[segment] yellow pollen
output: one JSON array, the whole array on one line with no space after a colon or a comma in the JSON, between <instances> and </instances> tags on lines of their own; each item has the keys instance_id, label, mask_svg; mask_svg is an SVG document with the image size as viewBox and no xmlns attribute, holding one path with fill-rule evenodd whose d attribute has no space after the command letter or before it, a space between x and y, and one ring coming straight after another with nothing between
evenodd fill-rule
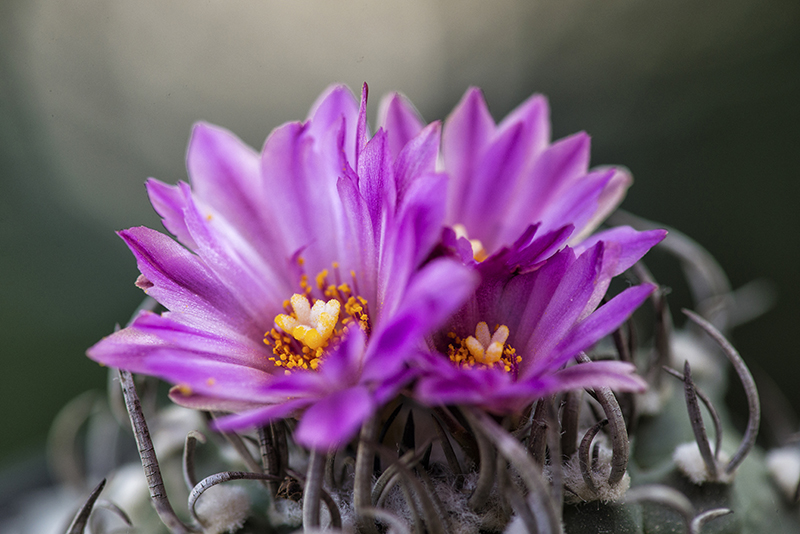
<instances>
[{"instance_id":1,"label":"yellow pollen","mask_svg":"<svg viewBox=\"0 0 800 534\"><path fill-rule=\"evenodd\" d=\"M209 377L206 382L208 386L214 386L216 382L216 381L213 377Z\"/></svg>"},{"instance_id":2,"label":"yellow pollen","mask_svg":"<svg viewBox=\"0 0 800 534\"><path fill-rule=\"evenodd\" d=\"M319 289L323 289L325 285L325 279L326 279L328 275L328 271L326 270L321 271L316 277L316 282L317 286Z\"/></svg>"}]
</instances>

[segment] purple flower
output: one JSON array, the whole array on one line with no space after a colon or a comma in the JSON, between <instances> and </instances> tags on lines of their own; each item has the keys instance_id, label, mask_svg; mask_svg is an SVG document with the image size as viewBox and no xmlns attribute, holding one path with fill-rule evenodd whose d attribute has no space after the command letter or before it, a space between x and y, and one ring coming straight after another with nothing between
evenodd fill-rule
<instances>
[{"instance_id":1,"label":"purple flower","mask_svg":"<svg viewBox=\"0 0 800 534\"><path fill-rule=\"evenodd\" d=\"M469 89L445 123L443 135L443 168L450 178L446 222L452 229L444 232L443 245L479 273L482 281L476 292L432 342L434 352L421 360L426 374L419 380L414 394L428 404L469 403L498 412L514 411L540 396L566 389L604 385L624 389L642 389L645 382L632 374L633 366L619 362L600 362L564 368L570 359L618 327L655 287L646 285L628 289L596 311L613 277L630 267L666 234L662 231L638 232L628 227L613 228L588 237L622 199L632 180L627 172L614 168L589 170L589 137L583 132L551 144L548 106L544 97L535 94L496 126L479 89ZM425 126L409 103L396 93L383 101L382 114L389 130L398 134L397 148Z\"/></svg>"},{"instance_id":2,"label":"purple flower","mask_svg":"<svg viewBox=\"0 0 800 534\"><path fill-rule=\"evenodd\" d=\"M305 123L287 123L271 133L259 155L227 131L200 123L193 130L186 162L191 182L171 186L152 179L146 183L151 202L176 240L142 226L119 232L135 256L141 273L137 285L169 310L163 314L141 313L128 327L100 341L87 352L91 358L107 365L156 376L178 385L170 393L174 401L191 407L236 412L218 422L219 428L230 429L263 424L276 418L302 414L295 438L308 447L325 448L352 437L362 423L412 378L406 363L424 338L459 307L474 287L474 275L457 261L445 258L425 262L440 235L445 215L445 176L435 172L440 125L433 123L406 139L379 129L370 139L366 124L366 85L360 107L347 88L336 85L321 95Z\"/></svg>"},{"instance_id":3,"label":"purple flower","mask_svg":"<svg viewBox=\"0 0 800 534\"><path fill-rule=\"evenodd\" d=\"M643 390L646 382L634 374L633 365L617 361L601 361L565 367L571 359L617 328L655 288L651 283L629 288L597 309L612 277L626 269L666 234L662 231L638 232L628 229L617 229L617 241L583 242L580 249L565 248L551 255L552 243L560 241L565 228L536 237L537 227L533 227L511 247L503 249L475 267L482 280L474 295L432 340L434 350L419 361L424 373L417 383L414 396L428 405L470 404L498 413L509 413L519 410L537 398L568 389L604 386L625 390Z\"/></svg>"},{"instance_id":4,"label":"purple flower","mask_svg":"<svg viewBox=\"0 0 800 534\"><path fill-rule=\"evenodd\" d=\"M548 103L542 95L534 95L512 112L498 125L493 121L480 89L470 88L445 122L443 133L443 167L450 178L446 221L459 235L469 239L475 258L480 260L515 242L531 224L538 223L540 235L571 225L570 231L560 236L564 242L555 245L555 250L565 243L576 244L589 235L621 201L632 180L626 170L611 168L589 169L590 141L588 134L582 133L551 143ZM395 151L425 126L407 100L396 94L385 99L382 105L382 114L389 130L397 133Z\"/></svg>"}]
</instances>

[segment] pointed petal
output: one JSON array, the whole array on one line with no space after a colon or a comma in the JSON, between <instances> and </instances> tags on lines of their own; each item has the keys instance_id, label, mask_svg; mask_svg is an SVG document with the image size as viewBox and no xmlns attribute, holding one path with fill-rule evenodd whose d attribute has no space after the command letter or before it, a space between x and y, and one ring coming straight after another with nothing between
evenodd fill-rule
<instances>
[{"instance_id":1,"label":"pointed petal","mask_svg":"<svg viewBox=\"0 0 800 534\"><path fill-rule=\"evenodd\" d=\"M367 143L362 152L358 166L359 189L369 213L375 239L381 241L385 224L391 222L390 217L394 212L396 197L396 189L387 141L386 134L383 130L379 130L373 138ZM378 247L379 243L374 246Z\"/></svg>"},{"instance_id":2,"label":"pointed petal","mask_svg":"<svg viewBox=\"0 0 800 534\"><path fill-rule=\"evenodd\" d=\"M427 175L415 181L409 190L404 204L397 215L395 223L388 229L383 247L384 253L381 266L381 278L379 282L379 298L385 309L392 310L397 303L414 271L427 256L440 237L444 210L444 199L447 185L445 177L441 175Z\"/></svg>"},{"instance_id":3,"label":"pointed petal","mask_svg":"<svg viewBox=\"0 0 800 534\"><path fill-rule=\"evenodd\" d=\"M343 242L343 221L337 191L337 182L340 172L331 172L324 158L318 158L319 151L325 148L314 144L316 140L307 133L307 127L296 123L289 123L273 131L265 144L262 154L261 167L266 189L272 197L272 205L276 206L274 216L280 223L279 227L285 244L285 250L292 251L306 247L307 270L313 274L330 267L331 262L340 260L339 244ZM337 138L333 137L318 143L335 143ZM333 149L335 144L327 147Z\"/></svg>"},{"instance_id":4,"label":"pointed petal","mask_svg":"<svg viewBox=\"0 0 800 534\"><path fill-rule=\"evenodd\" d=\"M644 284L627 289L602 306L581 322L565 337L561 341L555 350L551 362L537 362L536 369L533 374L537 374L543 368L554 370L560 367L580 351L586 350L598 341L618 328L630 315L658 286L651 284Z\"/></svg>"},{"instance_id":5,"label":"pointed petal","mask_svg":"<svg viewBox=\"0 0 800 534\"><path fill-rule=\"evenodd\" d=\"M585 308L586 303L593 293L594 283L600 268L603 251L603 246L599 244L583 255L579 257L567 268L546 308L542 313L534 329L529 342L522 347L521 353L535 355L536 363L550 355L552 350L574 325ZM524 322L520 325L520 330L525 331L528 323Z\"/></svg>"},{"instance_id":6,"label":"pointed petal","mask_svg":"<svg viewBox=\"0 0 800 534\"><path fill-rule=\"evenodd\" d=\"M573 389L608 387L616 391L630 391L641 392L647 389L647 382L641 377L635 374L636 370L635 366L627 362L615 361L597 361L572 366L562 370L552 376L552 380L559 390L550 389L541 393L548 394Z\"/></svg>"},{"instance_id":7,"label":"pointed petal","mask_svg":"<svg viewBox=\"0 0 800 534\"><path fill-rule=\"evenodd\" d=\"M564 191L551 201L541 216L544 230L550 230L559 227L568 222L578 228L583 228L597 209L599 199L613 175L613 170L599 173L589 173L574 182L568 191Z\"/></svg>"},{"instance_id":8,"label":"pointed petal","mask_svg":"<svg viewBox=\"0 0 800 534\"><path fill-rule=\"evenodd\" d=\"M392 159L396 159L405 145L423 129L425 125L419 114L408 99L398 93L390 93L382 99L379 108L379 114L378 127L384 129L388 134L390 152Z\"/></svg>"},{"instance_id":9,"label":"pointed petal","mask_svg":"<svg viewBox=\"0 0 800 534\"><path fill-rule=\"evenodd\" d=\"M274 211L269 194L264 188L261 176L259 155L230 132L221 128L204 123L199 123L194 126L187 153L187 169L191 180L193 196L216 213L225 218L234 229L259 250L272 250L281 243L281 237L276 232L276 221L272 215Z\"/></svg>"},{"instance_id":10,"label":"pointed petal","mask_svg":"<svg viewBox=\"0 0 800 534\"><path fill-rule=\"evenodd\" d=\"M525 170L519 181L519 186L506 214L509 226L499 238L511 243L527 225L541 220L548 206L563 192L567 192L570 186L580 177L586 174L589 162L590 150L590 137L582 132L555 142L539 156L531 167ZM555 227L560 227L572 221L560 221Z\"/></svg>"},{"instance_id":11,"label":"pointed petal","mask_svg":"<svg viewBox=\"0 0 800 534\"><path fill-rule=\"evenodd\" d=\"M169 392L169 398L175 403L184 407L200 411L231 412L242 412L261 407L259 403L250 401L223 399L215 397L196 394L186 394L186 390L178 386L173 386Z\"/></svg>"},{"instance_id":12,"label":"pointed petal","mask_svg":"<svg viewBox=\"0 0 800 534\"><path fill-rule=\"evenodd\" d=\"M603 231L587 238L573 248L577 254L581 254L585 251L601 241L608 243L615 243L619 245L619 253L613 270L610 274L612 277L622 273L643 257L645 253L665 238L667 234L667 230L660 230L638 231L628 226L620 226Z\"/></svg>"},{"instance_id":13,"label":"pointed petal","mask_svg":"<svg viewBox=\"0 0 800 534\"><path fill-rule=\"evenodd\" d=\"M444 163L451 180L447 220L453 224L462 222L467 214L464 210L465 202L472 186L479 158L495 129L495 125L480 90L476 88L470 88L446 120L443 131L443 153Z\"/></svg>"},{"instance_id":14,"label":"pointed petal","mask_svg":"<svg viewBox=\"0 0 800 534\"><path fill-rule=\"evenodd\" d=\"M356 129L356 165L360 165L361 154L369 138L366 110L368 97L368 86L365 81L362 86L361 98Z\"/></svg>"},{"instance_id":15,"label":"pointed petal","mask_svg":"<svg viewBox=\"0 0 800 534\"><path fill-rule=\"evenodd\" d=\"M146 187L150 201L154 209L162 218L162 225L183 244L194 251L196 246L185 224L183 213L185 206L185 198L180 186L171 186L150 177L146 183Z\"/></svg>"},{"instance_id":16,"label":"pointed petal","mask_svg":"<svg viewBox=\"0 0 800 534\"><path fill-rule=\"evenodd\" d=\"M312 138L327 141L330 136L337 137L339 130L343 126L346 130L343 136L344 143L343 150L346 160L350 166L355 167L356 163L355 153L356 127L359 111L359 105L350 89L344 85L332 85L325 90L313 105L308 116L309 126L309 134Z\"/></svg>"},{"instance_id":17,"label":"pointed petal","mask_svg":"<svg viewBox=\"0 0 800 534\"><path fill-rule=\"evenodd\" d=\"M629 171L621 168L614 168L614 174L605 187L598 200L598 204L597 209L591 218L579 232L572 239L570 244L578 244L595 230L619 205L622 201L633 180ZM600 172L603 169L595 169Z\"/></svg>"},{"instance_id":18,"label":"pointed petal","mask_svg":"<svg viewBox=\"0 0 800 534\"><path fill-rule=\"evenodd\" d=\"M534 94L510 113L498 126L498 130L502 131L517 124L524 125L524 143L527 148L528 160L536 159L548 145L551 137L550 112L547 100L543 95Z\"/></svg>"},{"instance_id":19,"label":"pointed petal","mask_svg":"<svg viewBox=\"0 0 800 534\"><path fill-rule=\"evenodd\" d=\"M136 227L118 232L136 257L138 267L144 278L139 286L145 288L145 292L170 310L176 310L212 320L216 319L230 325L237 325L244 331L260 335L252 320L233 297L229 291L207 267L202 261L168 237L153 230L143 227Z\"/></svg>"},{"instance_id":20,"label":"pointed petal","mask_svg":"<svg viewBox=\"0 0 800 534\"><path fill-rule=\"evenodd\" d=\"M291 400L278 404L274 404L237 414L224 417L211 422L210 427L215 430L225 432L245 429L260 426L264 426L270 422L288 417L309 405L313 401L303 398Z\"/></svg>"},{"instance_id":21,"label":"pointed petal","mask_svg":"<svg viewBox=\"0 0 800 534\"><path fill-rule=\"evenodd\" d=\"M324 450L341 445L353 438L360 427L374 412L376 407L371 395L365 387L356 387L340 391L320 399L306 409L294 433L294 439L300 444L311 449Z\"/></svg>"},{"instance_id":22,"label":"pointed petal","mask_svg":"<svg viewBox=\"0 0 800 534\"><path fill-rule=\"evenodd\" d=\"M204 217L200 210L204 208L191 200L190 191L186 190L187 199L184 214L187 228L196 245L198 254L221 282L227 287L234 297L257 323L262 333L271 327L273 318L283 310L281 304L286 295L292 293L292 282L285 268L285 255L280 254L281 248L275 247L258 250L221 215L211 214Z\"/></svg>"},{"instance_id":23,"label":"pointed petal","mask_svg":"<svg viewBox=\"0 0 800 534\"><path fill-rule=\"evenodd\" d=\"M396 158L394 165L394 171L397 190L397 204L401 205L407 192L415 180L420 177L434 172L439 151L440 125L437 121L428 126L406 144Z\"/></svg>"},{"instance_id":24,"label":"pointed petal","mask_svg":"<svg viewBox=\"0 0 800 534\"><path fill-rule=\"evenodd\" d=\"M362 376L364 380L380 380L385 377L396 373L412 355L415 349L424 337L434 331L455 311L459 308L472 292L476 282L473 272L456 261L445 259L438 259L428 264L415 275L396 310L388 311L391 315L383 319L371 338Z\"/></svg>"}]
</instances>

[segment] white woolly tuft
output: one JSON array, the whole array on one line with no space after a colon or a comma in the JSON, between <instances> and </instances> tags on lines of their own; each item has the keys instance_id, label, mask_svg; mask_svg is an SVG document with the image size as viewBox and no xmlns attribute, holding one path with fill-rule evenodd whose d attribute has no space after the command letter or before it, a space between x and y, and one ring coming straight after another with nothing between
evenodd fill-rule
<instances>
[{"instance_id":1,"label":"white woolly tuft","mask_svg":"<svg viewBox=\"0 0 800 534\"><path fill-rule=\"evenodd\" d=\"M249 514L250 508L250 500L245 490L239 486L231 485L217 485L207 489L198 500L196 506L196 512L204 526L203 534L221 534L227 532L234 532L242 527Z\"/></svg>"},{"instance_id":2,"label":"white woolly tuft","mask_svg":"<svg viewBox=\"0 0 800 534\"><path fill-rule=\"evenodd\" d=\"M614 486L609 485L608 480L611 470L612 450L602 445L598 447L598 458L593 462L591 471L596 491L592 491L586 484L581 473L579 461L576 452L564 466L563 473L565 486L569 491L565 492L565 502L573 504L577 503L594 501L613 502L620 500L630 487L630 476L626 472L621 480Z\"/></svg>"},{"instance_id":3,"label":"white woolly tuft","mask_svg":"<svg viewBox=\"0 0 800 534\"><path fill-rule=\"evenodd\" d=\"M673 460L680 471L683 474L693 483L697 485L701 485L706 482L710 482L731 483L734 477L735 471L729 474L725 472L725 467L730 458L721 450L717 462L717 478L714 480L711 479L705 463L699 450L697 443L693 441L677 446L673 454Z\"/></svg>"},{"instance_id":4,"label":"white woolly tuft","mask_svg":"<svg viewBox=\"0 0 800 534\"><path fill-rule=\"evenodd\" d=\"M767 468L773 480L789 501L793 501L798 482L800 482L800 450L794 447L785 447L768 452L766 458Z\"/></svg>"},{"instance_id":5,"label":"white woolly tuft","mask_svg":"<svg viewBox=\"0 0 800 534\"><path fill-rule=\"evenodd\" d=\"M655 415L661 412L663 407L671 396L674 389L674 384L670 381L665 381L660 388L651 388L644 392L636 396L636 409L639 414L644 415Z\"/></svg>"},{"instance_id":6,"label":"white woolly tuft","mask_svg":"<svg viewBox=\"0 0 800 534\"><path fill-rule=\"evenodd\" d=\"M278 524L283 524L297 528L302 526L302 503L287 499L277 499L274 503L275 515L270 514L273 521Z\"/></svg>"}]
</instances>

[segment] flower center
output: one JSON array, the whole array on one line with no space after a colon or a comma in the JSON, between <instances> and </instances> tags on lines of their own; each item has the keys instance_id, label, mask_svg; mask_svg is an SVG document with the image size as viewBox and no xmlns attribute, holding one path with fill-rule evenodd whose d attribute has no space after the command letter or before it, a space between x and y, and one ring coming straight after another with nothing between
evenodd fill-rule
<instances>
[{"instance_id":1,"label":"flower center","mask_svg":"<svg viewBox=\"0 0 800 534\"><path fill-rule=\"evenodd\" d=\"M290 300L294 312L290 315L280 313L275 319L276 325L285 332L291 334L296 340L300 341L311 349L317 349L327 342L331 336L338 320L341 304L337 299L331 299L326 302L320 299L315 301L312 307L305 295L294 293Z\"/></svg>"},{"instance_id":2,"label":"flower center","mask_svg":"<svg viewBox=\"0 0 800 534\"><path fill-rule=\"evenodd\" d=\"M296 368L309 369L317 369L326 349L336 344L351 325L356 324L368 335L371 327L367 309L367 301L353 290L349 284L341 282L338 270L338 264L334 263L335 284L328 281L329 272L325 269L315 277L316 291L308 282L308 275L302 274L300 282L301 293L295 293L284 304L286 313L278 314L274 320L276 327L265 333L263 342L271 348L274 355L268 359L277 367L283 367L287 374ZM353 287L357 287L355 283L355 273L351 271ZM302 257L298 262L301 268L303 264Z\"/></svg>"},{"instance_id":3,"label":"flower center","mask_svg":"<svg viewBox=\"0 0 800 534\"><path fill-rule=\"evenodd\" d=\"M479 322L476 327L474 336L469 336L463 339L453 332L448 333L448 337L453 341L448 345L448 355L451 361L458 365L471 368L477 365L490 368L496 364L501 365L506 372L511 372L516 376L521 357L517 355L514 348L506 344L510 332L506 325L496 325L494 333L490 333L489 328L486 322Z\"/></svg>"}]
</instances>

